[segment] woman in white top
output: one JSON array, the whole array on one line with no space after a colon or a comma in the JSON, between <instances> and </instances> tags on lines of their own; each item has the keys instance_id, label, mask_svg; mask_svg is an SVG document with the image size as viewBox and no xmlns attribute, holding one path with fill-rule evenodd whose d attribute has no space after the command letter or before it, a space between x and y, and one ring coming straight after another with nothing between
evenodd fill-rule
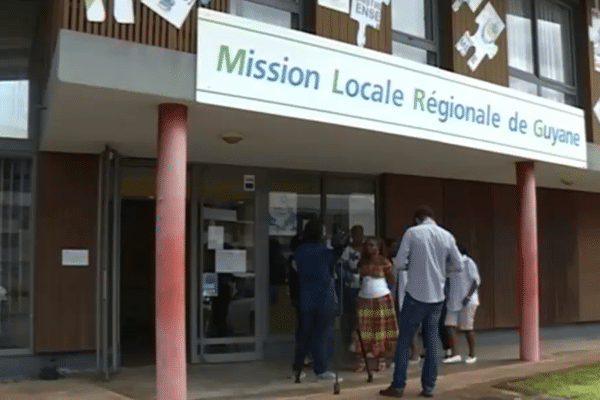
<instances>
[{"instance_id":1,"label":"woman in white top","mask_svg":"<svg viewBox=\"0 0 600 400\"><path fill-rule=\"evenodd\" d=\"M360 265L361 283L357 301L358 327L360 331L365 352L369 355L379 359L379 372L386 367L385 359L395 348L397 338L399 333L394 304L390 289L393 285L394 274L392 264L388 257L383 240L370 238L366 240ZM355 354L358 365L356 369L357 372L363 371L366 367L361 356L361 348L358 336L355 332L351 349Z\"/></svg>"}]
</instances>

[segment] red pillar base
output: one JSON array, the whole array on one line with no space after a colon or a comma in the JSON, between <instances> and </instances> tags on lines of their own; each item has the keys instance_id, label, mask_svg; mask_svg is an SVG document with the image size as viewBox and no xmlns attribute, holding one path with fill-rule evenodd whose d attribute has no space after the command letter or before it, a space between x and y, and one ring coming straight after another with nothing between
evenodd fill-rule
<instances>
[{"instance_id":1,"label":"red pillar base","mask_svg":"<svg viewBox=\"0 0 600 400\"><path fill-rule=\"evenodd\" d=\"M523 162L516 165L518 200L518 228L517 271L520 320L520 358L524 361L539 361L540 357L539 328L538 262L537 223L536 188L534 166L533 162Z\"/></svg>"},{"instance_id":2,"label":"red pillar base","mask_svg":"<svg viewBox=\"0 0 600 400\"><path fill-rule=\"evenodd\" d=\"M156 361L157 374L156 381L157 400L187 400L187 390L185 342L185 242L187 143L187 107L179 104L160 104L159 110L158 157L156 190L157 194L156 229Z\"/></svg>"}]
</instances>

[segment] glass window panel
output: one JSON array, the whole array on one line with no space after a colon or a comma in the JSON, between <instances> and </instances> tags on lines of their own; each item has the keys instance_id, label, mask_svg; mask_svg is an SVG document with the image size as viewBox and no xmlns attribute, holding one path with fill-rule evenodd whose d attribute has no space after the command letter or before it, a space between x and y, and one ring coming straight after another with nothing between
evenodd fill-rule
<instances>
[{"instance_id":1,"label":"glass window panel","mask_svg":"<svg viewBox=\"0 0 600 400\"><path fill-rule=\"evenodd\" d=\"M537 22L538 46L538 50L541 76L549 79L570 85L574 84L572 60L571 35L571 22L570 13L568 9L561 6L557 3L545 1L541 1L536 3L538 18Z\"/></svg>"},{"instance_id":2,"label":"glass window panel","mask_svg":"<svg viewBox=\"0 0 600 400\"><path fill-rule=\"evenodd\" d=\"M0 137L4 138L23 139L28 138L29 82L26 80L18 81L0 81Z\"/></svg>"},{"instance_id":3,"label":"glass window panel","mask_svg":"<svg viewBox=\"0 0 600 400\"><path fill-rule=\"evenodd\" d=\"M295 287L294 273L292 259L291 241L294 236L300 234L305 222L312 217L317 217L321 215L321 191L320 178L315 175L307 175L280 173L273 172L268 178L269 200L269 278L270 282L269 305L269 330L271 334L291 334L295 332L296 328Z\"/></svg>"},{"instance_id":4,"label":"glass window panel","mask_svg":"<svg viewBox=\"0 0 600 400\"><path fill-rule=\"evenodd\" d=\"M414 61L419 63L426 64L428 63L428 56L426 50L411 46L402 43L396 42L392 42L392 55L396 56Z\"/></svg>"},{"instance_id":5,"label":"glass window panel","mask_svg":"<svg viewBox=\"0 0 600 400\"><path fill-rule=\"evenodd\" d=\"M29 218L31 203L31 194L23 176L31 174L31 160L13 160L5 159L0 161L0 174L5 182L0 188L0 201L2 201L2 210L3 218L0 235L0 349L28 348L30 344L30 306L31 302L30 259L30 237L32 233L30 229Z\"/></svg>"},{"instance_id":6,"label":"glass window panel","mask_svg":"<svg viewBox=\"0 0 600 400\"><path fill-rule=\"evenodd\" d=\"M334 247L345 246L349 238L349 232L352 226L359 225L363 227L365 236L376 236L375 192L375 185L374 180L368 179L338 178L331 178L326 181L326 208L325 221L328 235Z\"/></svg>"},{"instance_id":7,"label":"glass window panel","mask_svg":"<svg viewBox=\"0 0 600 400\"><path fill-rule=\"evenodd\" d=\"M272 7L267 6L249 1L241 0L232 0L230 4L230 12L235 15L261 22L286 28L292 28L292 13Z\"/></svg>"},{"instance_id":8,"label":"glass window panel","mask_svg":"<svg viewBox=\"0 0 600 400\"><path fill-rule=\"evenodd\" d=\"M509 87L516 90L536 96L538 95L537 89L537 85L533 83L529 82L510 76L509 79Z\"/></svg>"},{"instance_id":9,"label":"glass window panel","mask_svg":"<svg viewBox=\"0 0 600 400\"><path fill-rule=\"evenodd\" d=\"M508 8L506 20L507 24L508 49L509 65L514 68L527 72L534 73L533 47L531 13L531 9L529 1L519 0L510 0L508 3Z\"/></svg>"},{"instance_id":10,"label":"glass window panel","mask_svg":"<svg viewBox=\"0 0 600 400\"><path fill-rule=\"evenodd\" d=\"M429 0L392 0L391 6L392 20L392 30L402 32L422 38L428 39L432 39L431 35L428 34L426 17L427 19L425 2Z\"/></svg>"}]
</instances>

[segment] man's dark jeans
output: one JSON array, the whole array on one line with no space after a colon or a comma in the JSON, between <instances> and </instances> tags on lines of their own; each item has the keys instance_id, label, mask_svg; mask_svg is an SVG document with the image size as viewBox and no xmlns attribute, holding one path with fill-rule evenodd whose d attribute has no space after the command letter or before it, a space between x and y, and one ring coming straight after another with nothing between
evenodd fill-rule
<instances>
[{"instance_id":1,"label":"man's dark jeans","mask_svg":"<svg viewBox=\"0 0 600 400\"><path fill-rule=\"evenodd\" d=\"M296 344L295 358L293 367L295 371L301 370L306 356L310 351L314 361L314 371L317 376L327 371L329 358L330 354L326 350L329 344L331 324L334 318L333 310L319 308L307 311L301 311L301 320L302 320L299 338Z\"/></svg>"},{"instance_id":2,"label":"man's dark jeans","mask_svg":"<svg viewBox=\"0 0 600 400\"><path fill-rule=\"evenodd\" d=\"M422 370L422 387L425 392L429 393L433 393L437 377L438 357L438 347L437 343L439 336L439 325L443 303L423 303L416 300L406 293L400 317L400 335L397 343L395 357L395 368L392 385L395 388L403 390L406 384L410 344L420 324L422 324L425 332L424 345L427 348L425 360Z\"/></svg>"}]
</instances>

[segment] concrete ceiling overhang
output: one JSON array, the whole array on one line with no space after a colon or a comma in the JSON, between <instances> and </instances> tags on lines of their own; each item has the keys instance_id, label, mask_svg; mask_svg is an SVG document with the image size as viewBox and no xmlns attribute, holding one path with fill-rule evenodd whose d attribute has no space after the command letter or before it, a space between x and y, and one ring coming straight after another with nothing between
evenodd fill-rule
<instances>
[{"instance_id":1,"label":"concrete ceiling overhang","mask_svg":"<svg viewBox=\"0 0 600 400\"><path fill-rule=\"evenodd\" d=\"M47 151L86 153L99 153L108 144L127 157L154 158L156 154L158 116L157 105L163 102L179 102L189 106L188 161L239 165L369 174L392 173L510 184L515 184L515 163L523 160L515 157L385 133L202 104L193 101L195 76L195 55L130 43L125 46L120 41L72 32L61 31L46 101L46 119L41 138L41 149ZM600 172L536 162L537 186L596 192L600 192ZM225 143L219 135L230 131L242 134L244 140L234 145ZM595 145L590 147L592 160L600 160L600 153Z\"/></svg>"}]
</instances>

